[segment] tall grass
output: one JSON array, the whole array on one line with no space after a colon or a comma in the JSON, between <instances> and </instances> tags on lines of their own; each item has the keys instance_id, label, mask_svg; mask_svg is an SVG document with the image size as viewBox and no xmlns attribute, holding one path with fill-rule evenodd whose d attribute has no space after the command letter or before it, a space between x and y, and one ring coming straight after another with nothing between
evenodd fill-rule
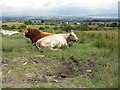
<instances>
[{"instance_id":1,"label":"tall grass","mask_svg":"<svg viewBox=\"0 0 120 90\"><path fill-rule=\"evenodd\" d=\"M118 45L117 47L118 43L118 39L117 41L118 37L117 38L118 34L117 36L118 33L107 31L109 32L101 32L96 35L95 39L96 39L93 44L95 46L99 48L107 48L111 50L113 50L117 49Z\"/></svg>"},{"instance_id":2,"label":"tall grass","mask_svg":"<svg viewBox=\"0 0 120 90\"><path fill-rule=\"evenodd\" d=\"M80 39L80 43L92 43L92 45L98 48L103 48L111 50L117 50L118 46L118 35L117 30L113 31L104 31L94 32L92 31L88 32L90 31L86 32L81 32L76 35L78 35Z\"/></svg>"}]
</instances>

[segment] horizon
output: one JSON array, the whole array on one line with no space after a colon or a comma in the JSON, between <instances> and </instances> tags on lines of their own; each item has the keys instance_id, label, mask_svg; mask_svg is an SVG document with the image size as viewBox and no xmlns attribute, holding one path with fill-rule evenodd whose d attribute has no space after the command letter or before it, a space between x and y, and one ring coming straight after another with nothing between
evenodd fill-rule
<instances>
[{"instance_id":1,"label":"horizon","mask_svg":"<svg viewBox=\"0 0 120 90\"><path fill-rule=\"evenodd\" d=\"M49 17L53 18L54 16L54 18L63 17L79 17L84 18L82 17L87 18L118 18L118 15L98 15L100 16L96 15L90 15L86 16L88 15L82 16L84 15L80 16L82 15L62 15L48 16L44 16L46 15L40 16L31 16L27 15L29 16L21 15L17 16L19 15L11 15L13 16L8 15L4 15L4 16L1 17L44 17L44 18L48 17L51 18Z\"/></svg>"}]
</instances>

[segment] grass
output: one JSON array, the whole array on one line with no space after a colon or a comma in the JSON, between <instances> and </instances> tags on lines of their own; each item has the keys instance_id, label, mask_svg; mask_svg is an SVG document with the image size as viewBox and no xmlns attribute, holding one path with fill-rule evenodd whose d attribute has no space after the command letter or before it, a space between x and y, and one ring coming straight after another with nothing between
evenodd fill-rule
<instances>
[{"instance_id":1,"label":"grass","mask_svg":"<svg viewBox=\"0 0 120 90\"><path fill-rule=\"evenodd\" d=\"M26 71L31 72L35 71L42 70L46 67L45 66L41 64L37 64L37 65L30 63L26 64L28 65L24 65L17 67L19 66L15 66L10 69L11 70L19 72L25 72Z\"/></svg>"},{"instance_id":2,"label":"grass","mask_svg":"<svg viewBox=\"0 0 120 90\"><path fill-rule=\"evenodd\" d=\"M49 85L41 84L38 86L33 86L33 88L65 88L57 85Z\"/></svg>"},{"instance_id":3,"label":"grass","mask_svg":"<svg viewBox=\"0 0 120 90\"><path fill-rule=\"evenodd\" d=\"M9 88L13 89L15 87L9 86L5 86L7 87L1 87L4 88Z\"/></svg>"},{"instance_id":4,"label":"grass","mask_svg":"<svg viewBox=\"0 0 120 90\"><path fill-rule=\"evenodd\" d=\"M47 27L52 28L56 26L54 25L27 25L28 28L40 29L38 28L42 27Z\"/></svg>"},{"instance_id":5,"label":"grass","mask_svg":"<svg viewBox=\"0 0 120 90\"><path fill-rule=\"evenodd\" d=\"M69 81L74 84L80 84L84 86L85 87L90 88L94 88L95 87L91 81L91 80L88 79L83 77L77 77L79 78L74 78L73 80Z\"/></svg>"},{"instance_id":6,"label":"grass","mask_svg":"<svg viewBox=\"0 0 120 90\"><path fill-rule=\"evenodd\" d=\"M31 41L27 38L26 38L20 34L19 35L7 36L3 36L2 41L2 45L3 57L12 58L17 57L26 56L29 55L27 56L38 54L36 55L40 54L38 49L34 46L31 45ZM36 52L37 51L39 52Z\"/></svg>"},{"instance_id":7,"label":"grass","mask_svg":"<svg viewBox=\"0 0 120 90\"><path fill-rule=\"evenodd\" d=\"M2 52L3 50L2 56L6 58L24 57L34 55L44 55L47 57L51 58L55 58L55 61L60 62L68 62L72 56L78 60L78 61L82 59L83 60L90 60L107 66L105 67L103 67L99 65L96 65L96 68L98 71L92 79L83 78L83 77L74 78L71 82L72 83L81 84L86 87L91 87L101 88L99 87L108 88L113 88L118 87L117 84L118 75L117 74L118 70L117 65L118 67L118 51L117 53L118 45L118 34L117 30L112 30L110 31L75 31L75 32L80 40L79 42L75 42L69 43L70 47L71 48L63 48L62 51L51 51L47 49L42 49L40 50L36 48L36 47L32 45L30 40L20 34L19 35L7 36L2 36ZM31 66L32 65L29 65L21 68L22 71L25 67L27 71L28 69L29 71L29 66ZM15 70L21 69L16 67L14 69ZM50 86L53 87L53 88L58 86ZM53 31L48 31L51 32L55 32ZM34 26L35 28L38 26ZM34 27L32 26L31 26L32 28ZM45 86L40 86L43 87Z\"/></svg>"},{"instance_id":8,"label":"grass","mask_svg":"<svg viewBox=\"0 0 120 90\"><path fill-rule=\"evenodd\" d=\"M10 26L15 25L20 25L25 23L19 22L5 22L7 23L2 23L2 25L6 25Z\"/></svg>"}]
</instances>

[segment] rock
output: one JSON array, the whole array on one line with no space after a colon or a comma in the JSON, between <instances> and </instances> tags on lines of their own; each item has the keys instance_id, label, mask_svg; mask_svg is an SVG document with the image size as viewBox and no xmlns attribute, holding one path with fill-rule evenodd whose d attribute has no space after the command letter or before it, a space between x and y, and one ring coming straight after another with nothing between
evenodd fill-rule
<instances>
[{"instance_id":1,"label":"rock","mask_svg":"<svg viewBox=\"0 0 120 90\"><path fill-rule=\"evenodd\" d=\"M6 73L10 73L12 71L10 70Z\"/></svg>"},{"instance_id":2,"label":"rock","mask_svg":"<svg viewBox=\"0 0 120 90\"><path fill-rule=\"evenodd\" d=\"M34 64L36 64L36 62L31 62Z\"/></svg>"},{"instance_id":3,"label":"rock","mask_svg":"<svg viewBox=\"0 0 120 90\"><path fill-rule=\"evenodd\" d=\"M61 78L66 78L68 76L65 74L61 74L61 76L60 74Z\"/></svg>"},{"instance_id":4,"label":"rock","mask_svg":"<svg viewBox=\"0 0 120 90\"><path fill-rule=\"evenodd\" d=\"M54 79L54 80L52 81L57 82L59 81Z\"/></svg>"},{"instance_id":5,"label":"rock","mask_svg":"<svg viewBox=\"0 0 120 90\"><path fill-rule=\"evenodd\" d=\"M93 71L91 70L86 70L86 72L90 72L89 73Z\"/></svg>"},{"instance_id":6,"label":"rock","mask_svg":"<svg viewBox=\"0 0 120 90\"><path fill-rule=\"evenodd\" d=\"M24 63L22 64L25 65L28 63L26 62Z\"/></svg>"}]
</instances>

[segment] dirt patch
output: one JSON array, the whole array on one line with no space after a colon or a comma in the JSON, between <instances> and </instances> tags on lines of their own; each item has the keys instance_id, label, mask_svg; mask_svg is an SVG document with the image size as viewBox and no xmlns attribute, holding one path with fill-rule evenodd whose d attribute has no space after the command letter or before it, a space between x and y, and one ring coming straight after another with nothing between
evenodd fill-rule
<instances>
[{"instance_id":1,"label":"dirt patch","mask_svg":"<svg viewBox=\"0 0 120 90\"><path fill-rule=\"evenodd\" d=\"M71 84L69 83L72 77L73 78L79 76L83 76L86 78L91 78L93 77L95 72L96 72L94 68L95 68L95 63L89 60L79 60L79 61L74 58L75 57L70 57L70 60L67 62L55 62L55 60L54 59L46 58L45 56L40 55L36 56L26 57L10 59L3 58L2 62L3 76L3 87L10 86L8 87L26 88L30 88L34 86L38 86L42 83L43 83L47 86L52 85L56 85L61 87L76 88L80 88L84 86L80 85L76 85L71 83Z\"/></svg>"}]
</instances>

